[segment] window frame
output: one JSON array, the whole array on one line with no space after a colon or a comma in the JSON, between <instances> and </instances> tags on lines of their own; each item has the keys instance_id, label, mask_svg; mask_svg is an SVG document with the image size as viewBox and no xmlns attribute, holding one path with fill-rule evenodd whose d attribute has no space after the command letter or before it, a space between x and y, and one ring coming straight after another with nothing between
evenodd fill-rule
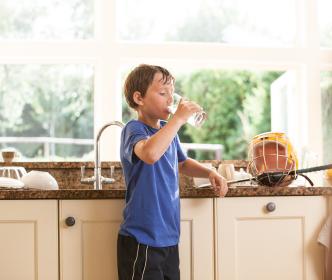
<instances>
[{"instance_id":1,"label":"window frame","mask_svg":"<svg viewBox=\"0 0 332 280\"><path fill-rule=\"evenodd\" d=\"M102 125L113 120L121 120L121 70L125 64L156 63L172 68L179 67L183 64L215 68L273 70L285 70L293 69L297 75L298 103L293 105L298 107L299 118L296 125L300 141L300 147L308 147L314 152L318 154L321 162L323 153L322 132L321 121L320 70L332 66L332 49L320 49L318 18L318 0L297 1L297 36L293 47L251 47L228 45L217 43L169 43L147 44L143 43L123 42L117 40L116 19L117 0L95 0L95 37L88 40L58 41L34 41L20 40L12 41L6 40L0 41L0 64L23 64L27 63L50 64L77 63L92 64L95 70L94 87L94 136ZM111 129L111 133L106 132L101 143L102 160L119 160L119 129Z\"/></svg>"}]
</instances>

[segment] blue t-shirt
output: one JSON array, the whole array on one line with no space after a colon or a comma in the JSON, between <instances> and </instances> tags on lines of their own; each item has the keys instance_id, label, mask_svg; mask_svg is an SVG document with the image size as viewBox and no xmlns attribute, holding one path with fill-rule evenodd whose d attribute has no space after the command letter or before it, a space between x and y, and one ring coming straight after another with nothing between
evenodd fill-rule
<instances>
[{"instance_id":1,"label":"blue t-shirt","mask_svg":"<svg viewBox=\"0 0 332 280\"><path fill-rule=\"evenodd\" d=\"M138 141L149 138L159 130L151 127L137 120L133 120L128 122L122 131L120 154L127 189L126 194L126 204L123 214L124 220L120 228L120 234L134 237L140 243L155 247L163 247L176 245L179 241L180 231L180 202L179 193L178 162L184 161L187 157L181 148L178 136L175 137L167 150L158 161L153 164L148 164L138 158L134 152L134 146ZM161 120L161 127L167 123Z\"/></svg>"}]
</instances>

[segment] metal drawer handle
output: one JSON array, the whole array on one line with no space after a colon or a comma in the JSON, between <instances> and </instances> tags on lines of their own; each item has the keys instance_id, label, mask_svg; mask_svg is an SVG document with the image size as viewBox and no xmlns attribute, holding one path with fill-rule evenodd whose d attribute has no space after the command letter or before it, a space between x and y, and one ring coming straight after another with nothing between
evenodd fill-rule
<instances>
[{"instance_id":1,"label":"metal drawer handle","mask_svg":"<svg viewBox=\"0 0 332 280\"><path fill-rule=\"evenodd\" d=\"M69 227L70 226L74 226L75 224L75 218L70 216L66 218L65 221L66 225Z\"/></svg>"},{"instance_id":2,"label":"metal drawer handle","mask_svg":"<svg viewBox=\"0 0 332 280\"><path fill-rule=\"evenodd\" d=\"M269 212L273 212L276 208L276 204L273 202L269 202L266 206L266 210Z\"/></svg>"}]
</instances>

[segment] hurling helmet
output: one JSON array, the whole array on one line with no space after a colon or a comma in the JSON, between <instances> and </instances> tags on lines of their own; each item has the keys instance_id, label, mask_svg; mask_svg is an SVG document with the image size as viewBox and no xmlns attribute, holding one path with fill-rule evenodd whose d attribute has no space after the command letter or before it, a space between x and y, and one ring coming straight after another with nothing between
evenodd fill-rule
<instances>
[{"instance_id":1,"label":"hurling helmet","mask_svg":"<svg viewBox=\"0 0 332 280\"><path fill-rule=\"evenodd\" d=\"M248 164L248 172L251 173L259 185L270 186L288 186L297 176L296 171L298 168L298 160L294 148L285 134L280 132L268 132L254 136L249 145L248 156L249 163Z\"/></svg>"}]
</instances>

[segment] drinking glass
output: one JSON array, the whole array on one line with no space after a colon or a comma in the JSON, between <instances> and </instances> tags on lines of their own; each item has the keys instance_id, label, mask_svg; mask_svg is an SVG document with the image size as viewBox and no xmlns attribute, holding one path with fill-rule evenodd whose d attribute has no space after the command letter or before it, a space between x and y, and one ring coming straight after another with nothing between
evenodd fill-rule
<instances>
[{"instance_id":1,"label":"drinking glass","mask_svg":"<svg viewBox=\"0 0 332 280\"><path fill-rule=\"evenodd\" d=\"M194 113L187 121L187 123L195 127L200 127L204 122L207 118L207 113L202 110L201 111ZM173 96L173 103L168 108L170 112L170 113L174 115L176 111L181 99L182 99L182 96L176 93L174 93Z\"/></svg>"}]
</instances>

